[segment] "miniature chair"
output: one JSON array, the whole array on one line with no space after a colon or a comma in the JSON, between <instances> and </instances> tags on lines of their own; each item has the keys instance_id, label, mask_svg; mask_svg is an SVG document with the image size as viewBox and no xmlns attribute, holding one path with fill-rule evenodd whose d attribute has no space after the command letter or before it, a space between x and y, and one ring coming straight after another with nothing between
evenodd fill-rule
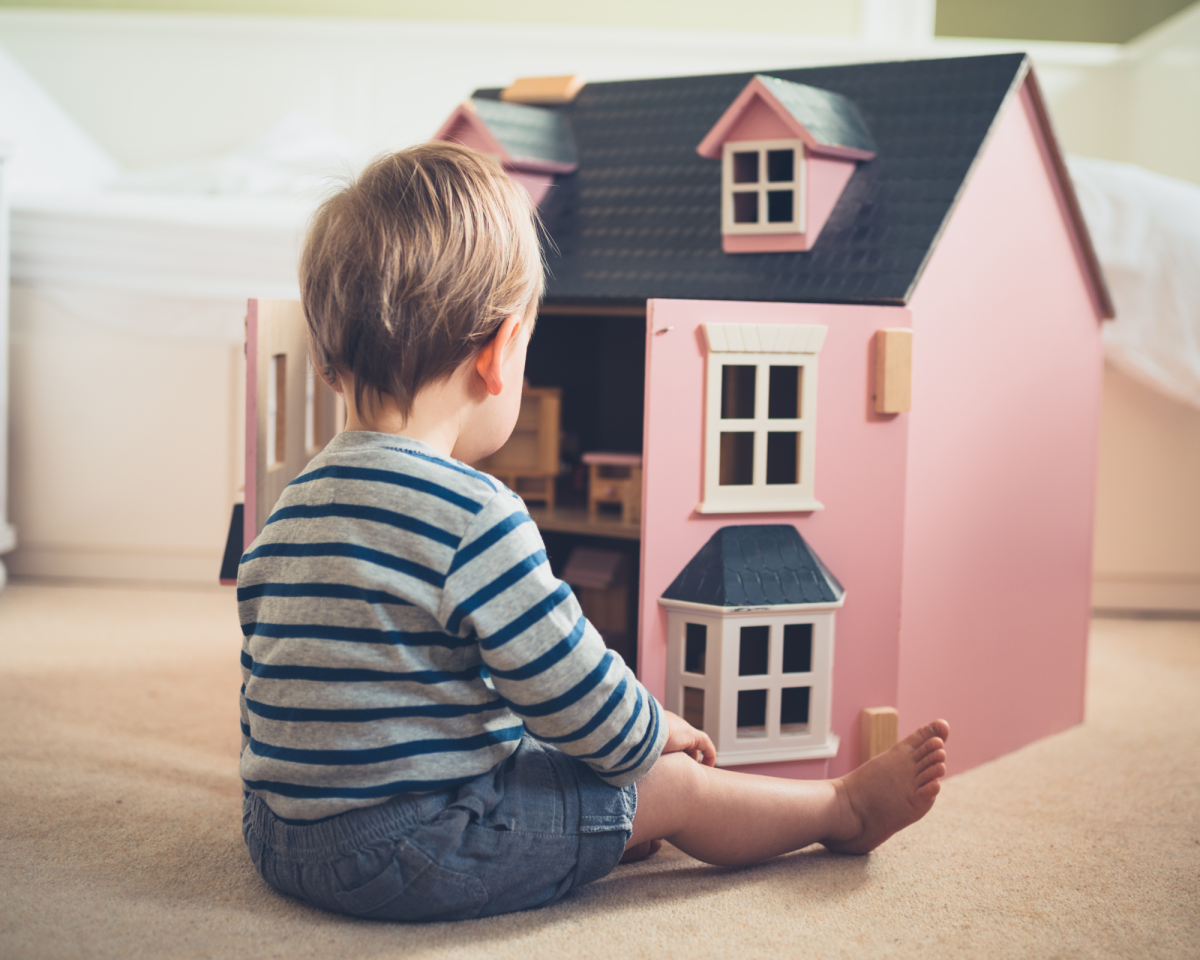
<instances>
[{"instance_id":1,"label":"miniature chair","mask_svg":"<svg viewBox=\"0 0 1200 960\"><path fill-rule=\"evenodd\" d=\"M301 305L298 301L250 299L246 319L246 370L245 505L235 505L220 576L221 584L235 584L240 556L262 529L283 490L340 430L346 416L342 399L310 368L307 330Z\"/></svg>"},{"instance_id":2,"label":"miniature chair","mask_svg":"<svg viewBox=\"0 0 1200 960\"><path fill-rule=\"evenodd\" d=\"M583 455L582 461L589 466L588 517L594 521L601 505L614 503L620 506L622 520L627 523L640 523L642 486L642 458L639 454L592 452Z\"/></svg>"},{"instance_id":3,"label":"miniature chair","mask_svg":"<svg viewBox=\"0 0 1200 960\"><path fill-rule=\"evenodd\" d=\"M555 507L555 480L559 472L560 449L559 442L561 415L561 389L524 386L520 410L515 428L508 441L495 453L473 465L478 469L495 476L526 501L541 501L548 510Z\"/></svg>"}]
</instances>

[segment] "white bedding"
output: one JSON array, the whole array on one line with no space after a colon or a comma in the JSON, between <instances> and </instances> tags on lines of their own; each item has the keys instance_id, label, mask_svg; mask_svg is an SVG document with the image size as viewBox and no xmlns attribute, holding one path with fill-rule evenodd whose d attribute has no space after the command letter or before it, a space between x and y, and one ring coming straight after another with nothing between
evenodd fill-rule
<instances>
[{"instance_id":1,"label":"white bedding","mask_svg":"<svg viewBox=\"0 0 1200 960\"><path fill-rule=\"evenodd\" d=\"M1068 164L1092 239L1107 279L1116 309L1116 320L1104 325L1105 352L1110 361L1132 376L1174 398L1200 407L1200 186L1157 174L1131 164L1072 157Z\"/></svg>"}]
</instances>

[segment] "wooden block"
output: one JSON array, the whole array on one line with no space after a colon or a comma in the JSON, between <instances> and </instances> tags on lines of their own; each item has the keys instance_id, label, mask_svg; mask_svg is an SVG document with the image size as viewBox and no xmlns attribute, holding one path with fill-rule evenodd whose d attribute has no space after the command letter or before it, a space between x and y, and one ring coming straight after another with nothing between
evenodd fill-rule
<instances>
[{"instance_id":1,"label":"wooden block","mask_svg":"<svg viewBox=\"0 0 1200 960\"><path fill-rule=\"evenodd\" d=\"M908 329L879 329L875 335L875 412L888 414L906 412L911 409L912 359L912 331Z\"/></svg>"},{"instance_id":2,"label":"wooden block","mask_svg":"<svg viewBox=\"0 0 1200 960\"><path fill-rule=\"evenodd\" d=\"M584 80L578 74L546 77L527 77L519 78L511 85L503 90L500 96L502 100L514 103L549 105L571 103L584 85Z\"/></svg>"},{"instance_id":3,"label":"wooden block","mask_svg":"<svg viewBox=\"0 0 1200 960\"><path fill-rule=\"evenodd\" d=\"M895 745L898 740L898 713L895 707L864 708L860 715L860 763L864 763Z\"/></svg>"}]
</instances>

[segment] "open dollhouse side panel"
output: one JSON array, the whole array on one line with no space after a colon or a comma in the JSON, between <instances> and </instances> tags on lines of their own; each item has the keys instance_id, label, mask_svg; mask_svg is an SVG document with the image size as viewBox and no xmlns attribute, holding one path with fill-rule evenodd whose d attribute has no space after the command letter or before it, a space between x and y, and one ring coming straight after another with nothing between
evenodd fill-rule
<instances>
[{"instance_id":1,"label":"open dollhouse side panel","mask_svg":"<svg viewBox=\"0 0 1200 960\"><path fill-rule=\"evenodd\" d=\"M244 547L248 547L261 530L284 489L339 430L344 418L341 399L311 368L308 353L308 336L300 301L253 299L248 301L246 328L246 470L244 522Z\"/></svg>"},{"instance_id":2,"label":"open dollhouse side panel","mask_svg":"<svg viewBox=\"0 0 1200 960\"><path fill-rule=\"evenodd\" d=\"M759 764L740 768L789 777L840 775L857 765L860 709L895 702L898 678L898 634L902 560L908 414L880 415L874 407L874 335L879 328L911 328L910 311L897 307L669 300L650 300L647 315L641 586L639 604L639 676L656 697L665 698L668 612L656 601L688 562L719 528L734 524L793 524L846 588L847 601L839 612L833 656L832 726L843 742L836 758ZM815 430L813 497L824 509L700 513L704 497L706 367L709 344L704 325L827 327L819 348L817 388L800 409L805 428ZM770 367L787 363L767 358L755 366L754 378L763 394L754 404L769 403ZM734 377L727 405L741 388L741 372ZM764 334L757 346L771 346Z\"/></svg>"}]
</instances>

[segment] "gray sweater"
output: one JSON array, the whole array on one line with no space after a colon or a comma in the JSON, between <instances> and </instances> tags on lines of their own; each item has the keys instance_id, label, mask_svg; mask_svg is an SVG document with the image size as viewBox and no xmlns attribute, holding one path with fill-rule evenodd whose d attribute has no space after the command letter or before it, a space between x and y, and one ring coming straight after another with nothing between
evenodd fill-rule
<instances>
[{"instance_id":1,"label":"gray sweater","mask_svg":"<svg viewBox=\"0 0 1200 960\"><path fill-rule=\"evenodd\" d=\"M659 706L585 619L569 587L552 577L539 533L520 500L496 480L436 452L426 444L389 434L346 432L337 436L284 493L261 534L242 558L237 589L243 641L241 774L246 789L258 793L278 816L295 821L319 819L405 793L439 790L488 772L512 753L524 731L583 760L614 787L632 783L650 769L661 751L667 730Z\"/></svg>"}]
</instances>

